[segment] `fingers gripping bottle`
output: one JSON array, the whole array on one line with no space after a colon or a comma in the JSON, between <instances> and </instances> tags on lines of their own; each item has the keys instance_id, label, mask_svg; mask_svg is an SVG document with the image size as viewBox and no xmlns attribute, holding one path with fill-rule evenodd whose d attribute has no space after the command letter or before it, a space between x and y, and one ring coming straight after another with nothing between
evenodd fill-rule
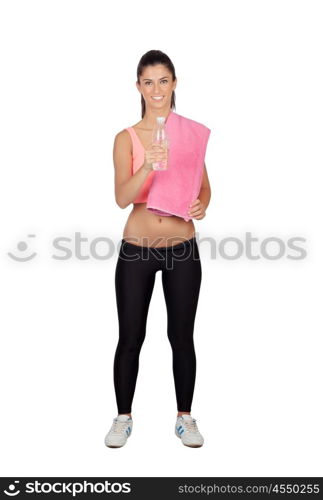
<instances>
[{"instance_id":1,"label":"fingers gripping bottle","mask_svg":"<svg viewBox=\"0 0 323 500\"><path fill-rule=\"evenodd\" d=\"M169 141L166 133L165 124L165 117L157 117L155 125L153 129L152 136L152 146L155 146L157 151L157 146L163 150L167 154L164 160L153 163L153 170L165 170L168 168L168 164L167 160L168 156Z\"/></svg>"}]
</instances>

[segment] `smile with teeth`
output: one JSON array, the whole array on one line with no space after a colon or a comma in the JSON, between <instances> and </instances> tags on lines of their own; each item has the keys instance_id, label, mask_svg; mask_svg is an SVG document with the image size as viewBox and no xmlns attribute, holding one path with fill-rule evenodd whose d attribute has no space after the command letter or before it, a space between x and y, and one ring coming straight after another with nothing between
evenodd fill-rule
<instances>
[{"instance_id":1,"label":"smile with teeth","mask_svg":"<svg viewBox=\"0 0 323 500\"><path fill-rule=\"evenodd\" d=\"M152 99L157 100L162 100L164 96L152 96Z\"/></svg>"}]
</instances>

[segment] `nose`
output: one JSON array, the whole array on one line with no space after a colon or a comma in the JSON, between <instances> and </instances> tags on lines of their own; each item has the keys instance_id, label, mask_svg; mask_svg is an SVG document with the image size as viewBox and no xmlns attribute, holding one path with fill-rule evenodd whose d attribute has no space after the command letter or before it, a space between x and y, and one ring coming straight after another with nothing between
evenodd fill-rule
<instances>
[{"instance_id":1,"label":"nose","mask_svg":"<svg viewBox=\"0 0 323 500\"><path fill-rule=\"evenodd\" d=\"M154 94L157 95L158 95L159 91L159 84L157 81L154 86Z\"/></svg>"}]
</instances>

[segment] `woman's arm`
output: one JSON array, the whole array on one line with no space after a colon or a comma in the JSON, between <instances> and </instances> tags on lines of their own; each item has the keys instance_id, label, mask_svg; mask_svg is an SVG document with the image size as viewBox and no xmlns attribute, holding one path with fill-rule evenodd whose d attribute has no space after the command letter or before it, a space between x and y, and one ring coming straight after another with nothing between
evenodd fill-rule
<instances>
[{"instance_id":1,"label":"woman's arm","mask_svg":"<svg viewBox=\"0 0 323 500\"><path fill-rule=\"evenodd\" d=\"M199 195L199 200L203 203L205 210L209 204L211 196L211 189L209 181L205 163L204 164L203 176Z\"/></svg>"},{"instance_id":2,"label":"woman's arm","mask_svg":"<svg viewBox=\"0 0 323 500\"><path fill-rule=\"evenodd\" d=\"M151 169L146 162L132 175L132 164L131 141L128 131L124 130L116 135L114 143L113 154L113 159L115 171L115 196L116 202L120 208L126 208L129 204L133 202L139 193L143 184L151 171Z\"/></svg>"}]
</instances>

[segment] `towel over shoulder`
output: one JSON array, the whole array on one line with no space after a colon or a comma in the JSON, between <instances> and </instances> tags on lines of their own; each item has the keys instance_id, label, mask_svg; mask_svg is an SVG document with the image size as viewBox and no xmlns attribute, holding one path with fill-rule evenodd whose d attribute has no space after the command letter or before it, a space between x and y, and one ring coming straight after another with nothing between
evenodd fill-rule
<instances>
[{"instance_id":1,"label":"towel over shoulder","mask_svg":"<svg viewBox=\"0 0 323 500\"><path fill-rule=\"evenodd\" d=\"M166 170L155 171L148 195L146 208L159 215L166 216L176 215L182 217L186 222L193 218L187 214L190 205L198 196L201 186L203 174L205 157L207 145L211 130L203 124L170 111L165 124L166 131L169 142L168 167Z\"/></svg>"}]
</instances>

